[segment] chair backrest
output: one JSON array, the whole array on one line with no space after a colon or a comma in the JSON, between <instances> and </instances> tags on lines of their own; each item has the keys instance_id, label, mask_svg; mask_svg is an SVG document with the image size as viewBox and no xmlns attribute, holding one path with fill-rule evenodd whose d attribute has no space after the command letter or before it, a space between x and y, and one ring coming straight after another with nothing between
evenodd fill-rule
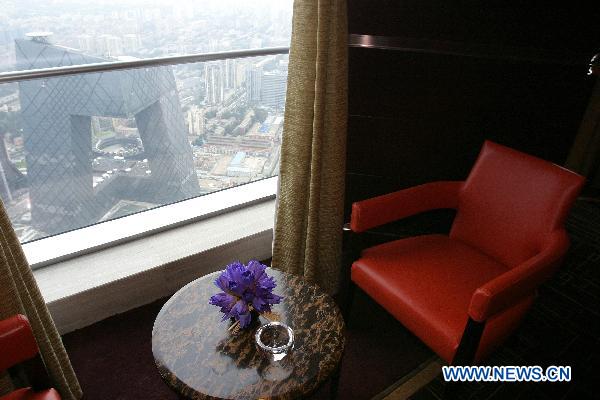
<instances>
[{"instance_id":1,"label":"chair backrest","mask_svg":"<svg viewBox=\"0 0 600 400\"><path fill-rule=\"evenodd\" d=\"M17 314L9 318L0 321L0 372L1 372L17 364L34 357L38 354L38 348L35 340L27 317L21 314Z\"/></svg>"},{"instance_id":2,"label":"chair backrest","mask_svg":"<svg viewBox=\"0 0 600 400\"><path fill-rule=\"evenodd\" d=\"M509 267L513 267L535 255L543 248L549 233L556 229L564 229L564 222L568 212L584 184L585 178L570 171L551 163L492 142L486 141L473 168L460 193L457 214L450 233L451 237L462 241L478 249Z\"/></svg>"}]
</instances>

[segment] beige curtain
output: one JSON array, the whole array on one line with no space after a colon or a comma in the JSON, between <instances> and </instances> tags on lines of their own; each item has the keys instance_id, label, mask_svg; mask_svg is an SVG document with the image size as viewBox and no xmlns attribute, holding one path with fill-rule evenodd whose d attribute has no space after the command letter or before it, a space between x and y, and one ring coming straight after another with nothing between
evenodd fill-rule
<instances>
[{"instance_id":1,"label":"beige curtain","mask_svg":"<svg viewBox=\"0 0 600 400\"><path fill-rule=\"evenodd\" d=\"M600 82L596 76L596 83L573 146L570 152L565 166L570 169L579 173L587 177L589 185L600 190Z\"/></svg>"},{"instance_id":2,"label":"beige curtain","mask_svg":"<svg viewBox=\"0 0 600 400\"><path fill-rule=\"evenodd\" d=\"M19 313L26 315L30 322L43 359L50 376L64 400L81 399L82 392L58 333L35 281L33 275L2 203L0 201L0 320Z\"/></svg>"},{"instance_id":3,"label":"beige curtain","mask_svg":"<svg viewBox=\"0 0 600 400\"><path fill-rule=\"evenodd\" d=\"M341 227L343 223L343 199L344 195L347 107L347 25L345 0L295 0L294 5L293 25L288 78L287 96L279 178L279 189L272 262L274 267L303 276L309 280L317 283L330 293L335 293L338 288L341 259Z\"/></svg>"}]
</instances>

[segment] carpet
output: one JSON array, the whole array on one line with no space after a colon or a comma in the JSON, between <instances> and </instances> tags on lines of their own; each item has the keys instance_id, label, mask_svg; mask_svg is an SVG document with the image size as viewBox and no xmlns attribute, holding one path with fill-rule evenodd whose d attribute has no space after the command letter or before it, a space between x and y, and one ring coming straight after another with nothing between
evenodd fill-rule
<instances>
[{"instance_id":1,"label":"carpet","mask_svg":"<svg viewBox=\"0 0 600 400\"><path fill-rule=\"evenodd\" d=\"M580 198L573 208L565 224L571 240L571 247L561 267L553 277L541 287L535 303L512 338L486 361L485 365L539 365L545 367L552 365L572 365L572 381L563 383L483 383L477 382L462 384L456 392L456 399L484 399L488 400L517 399L561 400L574 399L581 400L598 398L597 392L598 372L600 368L600 202ZM439 376L414 395L412 400L437 400L443 397L445 384Z\"/></svg>"},{"instance_id":2,"label":"carpet","mask_svg":"<svg viewBox=\"0 0 600 400\"><path fill-rule=\"evenodd\" d=\"M90 326L65 335L63 340L87 400L143 400L174 400L178 397L163 382L155 367L151 349L151 333L154 319L167 298L107 319ZM384 310L365 295L359 292L356 297L347 333L347 341L342 363L338 399L370 399L386 389L432 357L433 353ZM316 400L329 399L329 383L325 383L310 399Z\"/></svg>"}]
</instances>

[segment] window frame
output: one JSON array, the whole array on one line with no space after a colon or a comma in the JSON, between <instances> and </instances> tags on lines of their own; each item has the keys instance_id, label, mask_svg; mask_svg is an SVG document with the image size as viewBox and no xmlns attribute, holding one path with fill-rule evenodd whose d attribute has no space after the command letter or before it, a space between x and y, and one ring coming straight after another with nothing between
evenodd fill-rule
<instances>
[{"instance_id":1,"label":"window frame","mask_svg":"<svg viewBox=\"0 0 600 400\"><path fill-rule=\"evenodd\" d=\"M276 198L278 175L234 187L184 200L176 203L172 203L100 223L22 244L23 250L30 266L34 270L63 261L142 238L167 230L193 223Z\"/></svg>"},{"instance_id":2,"label":"window frame","mask_svg":"<svg viewBox=\"0 0 600 400\"><path fill-rule=\"evenodd\" d=\"M184 225L251 205L263 201L275 198L278 178L276 176L174 203L162 205L152 209L44 238L21 244L32 270L52 264L140 238L162 231ZM99 63L8 72L0 73L0 84L70 75L162 66L267 56L272 55L289 54L289 47L272 47L255 49L161 57L128 61L103 62Z\"/></svg>"}]
</instances>

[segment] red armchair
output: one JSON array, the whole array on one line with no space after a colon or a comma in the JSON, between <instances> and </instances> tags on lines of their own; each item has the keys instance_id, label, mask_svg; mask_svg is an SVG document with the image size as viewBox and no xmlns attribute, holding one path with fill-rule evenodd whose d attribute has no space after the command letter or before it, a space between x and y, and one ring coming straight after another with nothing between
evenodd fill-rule
<instances>
[{"instance_id":1,"label":"red armchair","mask_svg":"<svg viewBox=\"0 0 600 400\"><path fill-rule=\"evenodd\" d=\"M8 370L17 381L30 381L31 387L21 388L1 397L0 400L61 400L57 390L48 387L49 380L46 375L42 361L38 354L38 348L28 321L24 315L16 315L10 318L0 321L0 372ZM16 364L20 364L21 368Z\"/></svg>"},{"instance_id":2,"label":"red armchair","mask_svg":"<svg viewBox=\"0 0 600 400\"><path fill-rule=\"evenodd\" d=\"M351 281L375 300L447 362L460 365L476 362L485 357L513 332L532 303L538 286L553 274L567 251L569 243L564 227L564 221L584 182L583 177L550 163L486 140L476 163L466 181L436 182L353 203L350 228L354 234L405 217L437 208L455 208L457 212L449 235L426 235L393 241L365 249L351 267Z\"/></svg>"}]
</instances>

